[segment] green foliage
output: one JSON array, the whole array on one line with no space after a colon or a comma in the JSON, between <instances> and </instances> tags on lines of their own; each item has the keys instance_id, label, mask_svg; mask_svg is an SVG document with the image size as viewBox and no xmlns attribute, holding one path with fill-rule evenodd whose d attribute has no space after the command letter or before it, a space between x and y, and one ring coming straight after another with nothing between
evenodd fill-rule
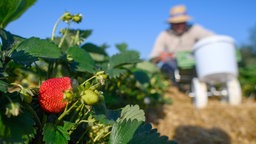
<instances>
[{"instance_id":1,"label":"green foliage","mask_svg":"<svg viewBox=\"0 0 256 144\"><path fill-rule=\"evenodd\" d=\"M170 141L167 136L160 136L156 129L152 129L152 127L151 125L147 123L142 123L135 132L132 139L130 140L128 144L138 144L136 143L143 144L156 144L154 143L161 144L176 144L176 142L174 141Z\"/></svg>"},{"instance_id":2,"label":"green foliage","mask_svg":"<svg viewBox=\"0 0 256 144\"><path fill-rule=\"evenodd\" d=\"M149 142L159 142L164 144L170 142L166 137L162 137L145 122L145 114L142 108L144 108L144 99L149 98L156 99L157 104L162 97L163 89L165 84L160 82L161 78L159 71L145 68L141 65L153 66L139 58L139 53L128 49L128 45L124 43L115 45L120 52L110 57L106 52L107 45L98 46L91 43L84 43L87 37L91 34L92 30L69 29L65 28L61 30L61 36L56 38L55 34L57 27L60 22L71 23L80 23L83 17L79 14L73 15L67 12L55 24L51 38L41 39L33 36L27 39L15 35L3 29L8 23L18 18L27 9L36 1L14 0L7 1L5 0L0 2L1 11L0 22L2 29L0 29L0 36L1 40L0 47L0 126L0 143L44 143L48 144L59 143L67 144L80 143L100 143L104 144L109 143L113 144L122 142L127 143L143 143L141 138ZM43 110L38 100L43 95L39 89L42 82L50 78L65 77L63 76L72 78L72 89L63 92L63 99L66 103L65 109L59 113L50 113ZM107 99L117 100L121 97L125 99L122 99L124 106L115 110L109 109L112 103L105 103ZM92 103L87 103L83 100L83 96L89 89L91 93L86 96L95 96L98 98Z\"/></svg>"},{"instance_id":3,"label":"green foliage","mask_svg":"<svg viewBox=\"0 0 256 144\"><path fill-rule=\"evenodd\" d=\"M17 116L13 116L9 118L6 115L5 116L3 111L1 111L0 116L0 143L4 142L11 143L18 143L23 142L21 141L27 142L31 141L35 134L36 130L34 126L34 121L32 115L26 111L24 111L20 114Z\"/></svg>"},{"instance_id":4,"label":"green foliage","mask_svg":"<svg viewBox=\"0 0 256 144\"><path fill-rule=\"evenodd\" d=\"M15 20L21 16L24 12L36 2L36 0L1 0L0 3L0 28L4 28L11 22Z\"/></svg>"},{"instance_id":5,"label":"green foliage","mask_svg":"<svg viewBox=\"0 0 256 144\"><path fill-rule=\"evenodd\" d=\"M34 37L27 39L20 43L17 47L11 54L11 58L17 63L23 64L25 66L29 66L36 61L38 61L38 58L55 59L57 59L61 57L62 55L60 49L52 42L48 40L44 40L37 38Z\"/></svg>"},{"instance_id":6,"label":"green foliage","mask_svg":"<svg viewBox=\"0 0 256 144\"><path fill-rule=\"evenodd\" d=\"M5 82L0 80L0 91L4 93L8 92L7 91L8 83Z\"/></svg>"},{"instance_id":7,"label":"green foliage","mask_svg":"<svg viewBox=\"0 0 256 144\"><path fill-rule=\"evenodd\" d=\"M242 61L240 62L239 67L239 80L241 84L243 95L247 97L252 97L256 98L256 79L255 75L256 71L256 54L253 49L252 46L244 46L240 49L241 53Z\"/></svg>"},{"instance_id":8,"label":"green foliage","mask_svg":"<svg viewBox=\"0 0 256 144\"><path fill-rule=\"evenodd\" d=\"M84 50L80 48L75 46L76 47L72 47L68 49L67 54L72 60L70 61L70 65L72 69L72 70L82 72L88 72L92 73L95 72L94 65L95 65L93 60L88 53Z\"/></svg>"},{"instance_id":9,"label":"green foliage","mask_svg":"<svg viewBox=\"0 0 256 144\"><path fill-rule=\"evenodd\" d=\"M126 66L126 68L122 69L125 73L117 79L110 79L110 81L107 81L103 90L105 93L106 97L105 99L108 107L115 108L122 107L128 104L138 104L144 109L162 104L167 104L172 101L168 98L164 98L163 95L165 91L170 85L169 81L166 79L164 77L158 68L152 62L143 61L132 65Z\"/></svg>"},{"instance_id":10,"label":"green foliage","mask_svg":"<svg viewBox=\"0 0 256 144\"><path fill-rule=\"evenodd\" d=\"M132 106L127 105L126 107L122 109L121 116L113 126L111 132L109 144L125 144L123 143L132 144L138 144L136 143L145 144L149 143L166 144L174 144L174 142L168 140L168 138L164 136L160 136L156 129L152 129L151 125L147 123L145 123L145 119L144 112L138 108L140 107L136 106L138 105Z\"/></svg>"},{"instance_id":11,"label":"green foliage","mask_svg":"<svg viewBox=\"0 0 256 144\"><path fill-rule=\"evenodd\" d=\"M2 44L1 49L7 53L8 53L8 49L9 50L12 48L17 46L18 44L24 40L25 39L21 37L16 35L12 34L9 32L3 29L0 29L0 37L2 41Z\"/></svg>"},{"instance_id":12,"label":"green foliage","mask_svg":"<svg viewBox=\"0 0 256 144\"><path fill-rule=\"evenodd\" d=\"M61 143L63 144L68 143L68 142L70 139L69 133L68 132L73 125L74 127L74 124L69 122L65 122L64 120L64 125L62 126L55 126L55 125L51 123L47 123L44 127L43 130L44 139L42 140L44 140L46 144L52 144Z\"/></svg>"},{"instance_id":13,"label":"green foliage","mask_svg":"<svg viewBox=\"0 0 256 144\"><path fill-rule=\"evenodd\" d=\"M134 121L129 120L126 120L118 122L113 125L112 132L110 138L109 144L121 144L128 143L132 138L136 130L140 125L143 122L141 122L137 120L132 120Z\"/></svg>"},{"instance_id":14,"label":"green foliage","mask_svg":"<svg viewBox=\"0 0 256 144\"><path fill-rule=\"evenodd\" d=\"M121 115L118 121L124 121L126 119L131 120L135 120L135 119L139 121L145 121L144 111L140 109L138 105L132 106L129 105L125 106L123 109L122 107Z\"/></svg>"}]
</instances>

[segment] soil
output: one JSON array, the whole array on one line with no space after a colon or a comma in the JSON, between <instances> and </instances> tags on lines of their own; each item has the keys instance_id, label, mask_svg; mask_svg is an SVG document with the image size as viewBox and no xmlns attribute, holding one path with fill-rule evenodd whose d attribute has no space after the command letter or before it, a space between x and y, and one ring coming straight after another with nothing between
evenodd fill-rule
<instances>
[{"instance_id":1,"label":"soil","mask_svg":"<svg viewBox=\"0 0 256 144\"><path fill-rule=\"evenodd\" d=\"M207 107L200 109L196 109L193 105L192 98L185 94L179 91L175 88L171 88L167 91L166 96L172 99L173 103L169 105L164 105L153 109L147 110L147 120L152 123L153 127L158 129L158 131L161 135L165 135L169 137L169 139L174 140L179 144L256 144L256 101L248 99L244 99L241 105L237 106L232 106L227 103L221 102L218 98L210 97L208 103Z\"/></svg>"}]
</instances>

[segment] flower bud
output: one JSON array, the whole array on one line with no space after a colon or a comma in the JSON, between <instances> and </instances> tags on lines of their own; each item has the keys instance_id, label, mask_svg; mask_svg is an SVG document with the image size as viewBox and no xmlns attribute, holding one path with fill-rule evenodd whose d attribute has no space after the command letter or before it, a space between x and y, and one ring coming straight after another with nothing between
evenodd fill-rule
<instances>
[{"instance_id":1,"label":"flower bud","mask_svg":"<svg viewBox=\"0 0 256 144\"><path fill-rule=\"evenodd\" d=\"M82 21L82 14L77 14L73 16L72 19L74 22L79 23Z\"/></svg>"},{"instance_id":2,"label":"flower bud","mask_svg":"<svg viewBox=\"0 0 256 144\"><path fill-rule=\"evenodd\" d=\"M67 23L68 22L72 19L73 16L71 16L73 15L68 12L65 12L62 17L62 20Z\"/></svg>"}]
</instances>

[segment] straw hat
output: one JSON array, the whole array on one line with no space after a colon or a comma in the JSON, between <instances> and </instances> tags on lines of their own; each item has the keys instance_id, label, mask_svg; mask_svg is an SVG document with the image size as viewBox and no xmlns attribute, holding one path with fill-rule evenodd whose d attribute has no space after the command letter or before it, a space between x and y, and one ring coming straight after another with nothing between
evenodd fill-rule
<instances>
[{"instance_id":1,"label":"straw hat","mask_svg":"<svg viewBox=\"0 0 256 144\"><path fill-rule=\"evenodd\" d=\"M187 15L186 11L186 7L183 5L179 5L172 7L170 11L170 17L167 21L170 23L178 23L185 22L191 19L191 17Z\"/></svg>"}]
</instances>

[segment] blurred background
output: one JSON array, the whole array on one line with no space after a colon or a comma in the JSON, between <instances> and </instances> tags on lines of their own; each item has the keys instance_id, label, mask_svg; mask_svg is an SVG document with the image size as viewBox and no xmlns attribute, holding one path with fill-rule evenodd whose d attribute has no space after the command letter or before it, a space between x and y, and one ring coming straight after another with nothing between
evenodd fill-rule
<instances>
[{"instance_id":1,"label":"blurred background","mask_svg":"<svg viewBox=\"0 0 256 144\"><path fill-rule=\"evenodd\" d=\"M256 118L255 111L256 89L256 23L255 10L256 1L248 0L238 0L234 1L228 0L203 1L195 0L164 0L166 1L152 0L148 1L144 0L121 0L117 1L109 0L78 0L74 1L68 0L39 0L18 19L9 24L5 30L17 35L27 38L34 36L44 39L50 37L54 24L61 15L65 12L69 12L73 14L80 13L83 15L83 21L79 24L72 23L70 27L80 29L92 30L92 35L85 41L98 45L108 44L107 52L111 55L117 53L116 44L123 43L127 43L130 51L130 49L138 51L141 58L148 60L153 45L158 34L170 26L165 22L169 16L169 11L172 6L179 4L187 5L188 13L192 18L192 23L197 23L219 34L227 35L235 39L237 48L239 48L241 53L241 60L239 63L239 79L243 94L243 103L239 106L231 106L211 100L208 107L202 110L194 109L190 98L185 94L180 92L175 89L169 89L166 91L167 97L172 99L171 105L165 105L152 109L145 107L148 120L163 134L182 143L189 144L205 143L210 144L220 143L225 144L237 143L250 144L256 142L255 136L256 130L255 126ZM135 71L131 78L126 75L119 79L119 82L114 81L112 82L122 86L120 90L128 91L129 96L134 93L132 98L127 100L119 99L114 102L120 105L132 102L145 104L148 97L144 97L145 92L153 88L165 88L161 85L158 87L154 83L152 87L140 85L144 91L134 89L136 80L141 78L141 71ZM153 77L156 84L159 81L164 82L158 77ZM140 99L136 98L139 94L143 94ZM152 68L146 65L147 69Z\"/></svg>"},{"instance_id":2,"label":"blurred background","mask_svg":"<svg viewBox=\"0 0 256 144\"><path fill-rule=\"evenodd\" d=\"M188 10L188 14L193 17L191 23L197 23L217 33L232 36L236 41L238 46L250 44L250 33L256 24L256 17L252 14L256 13L255 5L256 1L248 0L241 0L233 1L229 0L201 1L197 0L193 1L189 0L163 0L165 1L153 0L149 1L145 0L121 0L117 1L109 0L78 0L74 1L68 0L38 0L22 17L8 25L7 30L18 35L28 38L28 37L35 36L42 38L50 37L53 26L57 19L66 11L73 13L81 13L84 19L81 24L77 25L73 24L72 27L83 29L92 29L93 31L92 35L88 38L87 42L91 42L100 45L104 43L110 46L107 50L110 54L114 54L118 51L114 48L115 44L124 42L128 44L130 49L134 49L140 52L142 58L147 59L151 50L156 37L159 33L161 31L169 27L166 21L169 15L169 11L172 6L178 4L185 4Z\"/></svg>"}]
</instances>

